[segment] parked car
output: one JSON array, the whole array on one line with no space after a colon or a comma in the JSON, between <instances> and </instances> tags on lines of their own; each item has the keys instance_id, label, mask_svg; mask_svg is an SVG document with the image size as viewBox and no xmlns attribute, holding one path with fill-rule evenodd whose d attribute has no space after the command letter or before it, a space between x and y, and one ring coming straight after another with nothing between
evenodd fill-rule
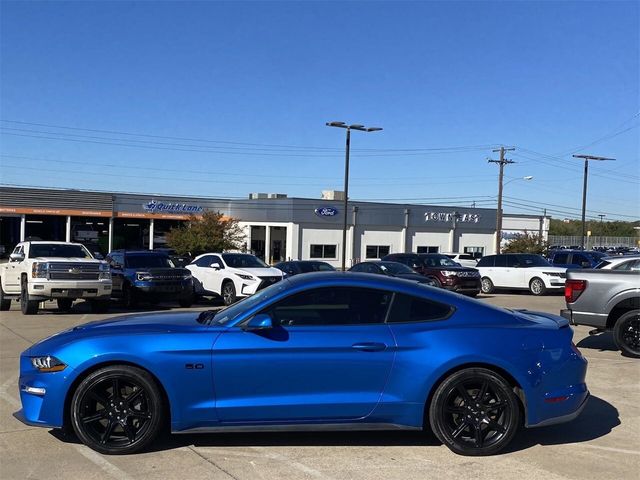
<instances>
[{"instance_id":1,"label":"parked car","mask_svg":"<svg viewBox=\"0 0 640 480\"><path fill-rule=\"evenodd\" d=\"M566 318L544 313L506 310L444 291L381 275L325 272L312 275L298 275L277 283L243 301L217 312L154 313L113 319L81 325L34 344L20 356L21 409L15 415L26 424L49 428L71 427L82 443L103 454L130 454L149 446L167 425L173 432L242 431L270 429L366 430L383 428L417 430L429 427L450 450L463 455L490 455L505 449L522 426L535 427L564 422L577 418L590 396L585 381L587 362L572 342L573 333Z\"/></svg>"},{"instance_id":2,"label":"parked car","mask_svg":"<svg viewBox=\"0 0 640 480\"><path fill-rule=\"evenodd\" d=\"M543 295L550 290L559 290L564 288L567 268L554 267L542 256L534 254L509 254L489 255L482 258L478 263L477 267L481 276L482 292L486 294L490 293L497 289L527 289L534 295Z\"/></svg>"},{"instance_id":3,"label":"parked car","mask_svg":"<svg viewBox=\"0 0 640 480\"><path fill-rule=\"evenodd\" d=\"M467 253L450 253L444 252L441 254L445 255L454 261L462 266L474 268L476 267L478 260L473 254Z\"/></svg>"},{"instance_id":4,"label":"parked car","mask_svg":"<svg viewBox=\"0 0 640 480\"><path fill-rule=\"evenodd\" d=\"M84 246L76 243L45 241L25 241L18 244L10 255L9 262L0 264L0 310L9 311L12 299L19 299L22 313L26 315L37 314L41 301L56 299L59 310L69 311L74 301L80 299L88 300L94 313L103 313L108 310L112 287L112 281L108 264L94 258Z\"/></svg>"},{"instance_id":5,"label":"parked car","mask_svg":"<svg viewBox=\"0 0 640 480\"><path fill-rule=\"evenodd\" d=\"M567 309L561 310L561 315L569 320L573 325L587 325L596 328L591 334L599 333L607 330L612 331L615 343L624 354L631 357L640 358L640 273L626 269L613 270L603 269L591 270L568 270L567 275L567 280L565 288L565 298Z\"/></svg>"},{"instance_id":6,"label":"parked car","mask_svg":"<svg viewBox=\"0 0 640 480\"><path fill-rule=\"evenodd\" d=\"M327 262L319 261L296 261L291 261L281 262L273 266L282 271L289 276L305 273L324 271L335 271L335 268Z\"/></svg>"},{"instance_id":7,"label":"parked car","mask_svg":"<svg viewBox=\"0 0 640 480\"><path fill-rule=\"evenodd\" d=\"M549 263L555 266L566 268L594 268L606 254L591 250L556 250L549 253Z\"/></svg>"},{"instance_id":8,"label":"parked car","mask_svg":"<svg viewBox=\"0 0 640 480\"><path fill-rule=\"evenodd\" d=\"M190 307L194 300L193 280L190 270L175 267L167 255L160 252L145 250L116 250L108 254L106 258L110 265L113 282L113 297L121 299L126 307L133 308L141 301L159 302L164 301L177 301L181 307Z\"/></svg>"},{"instance_id":9,"label":"parked car","mask_svg":"<svg viewBox=\"0 0 640 480\"><path fill-rule=\"evenodd\" d=\"M412 281L416 281L422 284L435 287L437 285L433 279L417 273L411 268L399 262L385 261L367 261L355 265L348 270L352 272L380 274Z\"/></svg>"},{"instance_id":10,"label":"parked car","mask_svg":"<svg viewBox=\"0 0 640 480\"><path fill-rule=\"evenodd\" d=\"M596 269L613 270L619 270L640 271L640 255L624 255L626 256L604 257L602 258L600 263L595 267Z\"/></svg>"},{"instance_id":11,"label":"parked car","mask_svg":"<svg viewBox=\"0 0 640 480\"><path fill-rule=\"evenodd\" d=\"M186 268L192 272L194 279L194 287L196 295L221 297L225 305L232 305L238 298L247 297L268 286L282 280L284 273L279 269L271 267L254 255L241 253L207 253L197 257Z\"/></svg>"},{"instance_id":12,"label":"parked car","mask_svg":"<svg viewBox=\"0 0 640 480\"><path fill-rule=\"evenodd\" d=\"M432 279L438 287L472 296L476 296L481 290L479 271L474 268L463 267L444 255L435 253L426 253L422 254L412 253L398 253L385 256L382 260L398 262L408 266L418 273Z\"/></svg>"}]
</instances>

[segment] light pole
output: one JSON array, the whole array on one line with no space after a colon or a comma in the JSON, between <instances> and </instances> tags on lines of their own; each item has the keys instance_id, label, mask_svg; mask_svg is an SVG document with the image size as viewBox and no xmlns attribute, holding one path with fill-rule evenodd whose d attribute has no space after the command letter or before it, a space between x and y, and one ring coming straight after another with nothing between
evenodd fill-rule
<instances>
[{"instance_id":1,"label":"light pole","mask_svg":"<svg viewBox=\"0 0 640 480\"><path fill-rule=\"evenodd\" d=\"M524 177L514 178L504 183L500 182L498 205L497 220L496 233L497 237L496 242L496 252L498 255L501 251L501 243L502 221L503 217L502 212L502 201L503 191L504 187L510 183L518 180L531 181L534 177L529 175ZM499 179L502 180L502 177Z\"/></svg>"},{"instance_id":2,"label":"light pole","mask_svg":"<svg viewBox=\"0 0 640 480\"><path fill-rule=\"evenodd\" d=\"M346 271L346 244L348 197L349 166L350 146L350 130L356 130L366 132L379 131L383 129L379 127L365 127L364 125L356 124L348 125L344 122L327 122L326 126L342 128L346 129L345 169L344 180L344 196L343 211L344 220L343 227L342 250L342 271Z\"/></svg>"},{"instance_id":3,"label":"light pole","mask_svg":"<svg viewBox=\"0 0 640 480\"><path fill-rule=\"evenodd\" d=\"M587 190L588 168L588 164L589 160L604 161L614 161L614 158L601 157L589 155L573 155L574 158L584 159L584 171L583 184L582 207L582 211L581 222L582 226L581 245L581 250L585 250L586 223L585 221L586 213L586 202Z\"/></svg>"},{"instance_id":4,"label":"light pole","mask_svg":"<svg viewBox=\"0 0 640 480\"><path fill-rule=\"evenodd\" d=\"M603 232L604 234L603 227L603 218L607 216L604 214L598 214L598 215L600 218L600 247L604 246L603 245Z\"/></svg>"}]
</instances>

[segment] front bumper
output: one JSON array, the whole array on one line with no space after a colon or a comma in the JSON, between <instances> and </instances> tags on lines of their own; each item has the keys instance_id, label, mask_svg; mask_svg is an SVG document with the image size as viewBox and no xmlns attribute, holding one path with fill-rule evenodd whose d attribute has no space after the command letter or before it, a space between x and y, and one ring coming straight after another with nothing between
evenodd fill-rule
<instances>
[{"instance_id":1,"label":"front bumper","mask_svg":"<svg viewBox=\"0 0 640 480\"><path fill-rule=\"evenodd\" d=\"M60 298L86 298L109 299L111 295L112 287L112 280L70 281L57 281L32 279L28 283L28 293L32 300L46 300Z\"/></svg>"}]
</instances>

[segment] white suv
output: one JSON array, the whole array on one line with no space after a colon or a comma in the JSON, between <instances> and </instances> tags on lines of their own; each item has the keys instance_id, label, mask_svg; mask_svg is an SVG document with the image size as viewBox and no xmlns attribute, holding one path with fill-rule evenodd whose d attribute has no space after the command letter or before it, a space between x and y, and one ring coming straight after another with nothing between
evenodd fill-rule
<instances>
[{"instance_id":1,"label":"white suv","mask_svg":"<svg viewBox=\"0 0 640 480\"><path fill-rule=\"evenodd\" d=\"M528 289L533 295L543 295L547 290L564 288L566 277L566 268L554 267L540 255L519 253L521 254L502 254L485 256L479 261L476 267L480 271L482 293L487 294L498 288L509 289Z\"/></svg>"},{"instance_id":2,"label":"white suv","mask_svg":"<svg viewBox=\"0 0 640 480\"><path fill-rule=\"evenodd\" d=\"M280 270L269 266L253 255L238 253L208 253L196 257L187 267L193 274L195 295L204 296L221 296L226 306L235 302L237 298L250 296L259 290L282 280L284 273Z\"/></svg>"},{"instance_id":3,"label":"white suv","mask_svg":"<svg viewBox=\"0 0 640 480\"><path fill-rule=\"evenodd\" d=\"M455 252L447 253L446 252L441 254L443 254L462 266L467 267L476 268L478 261L472 254L466 253L453 253Z\"/></svg>"}]
</instances>

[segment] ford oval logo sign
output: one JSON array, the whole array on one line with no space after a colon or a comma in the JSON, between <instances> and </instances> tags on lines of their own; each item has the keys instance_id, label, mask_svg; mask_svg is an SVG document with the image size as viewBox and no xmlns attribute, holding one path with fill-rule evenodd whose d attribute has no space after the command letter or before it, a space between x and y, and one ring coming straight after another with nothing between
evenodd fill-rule
<instances>
[{"instance_id":1,"label":"ford oval logo sign","mask_svg":"<svg viewBox=\"0 0 640 480\"><path fill-rule=\"evenodd\" d=\"M331 207L320 207L315 209L315 214L321 217L332 217L337 215L339 211L335 208Z\"/></svg>"}]
</instances>

